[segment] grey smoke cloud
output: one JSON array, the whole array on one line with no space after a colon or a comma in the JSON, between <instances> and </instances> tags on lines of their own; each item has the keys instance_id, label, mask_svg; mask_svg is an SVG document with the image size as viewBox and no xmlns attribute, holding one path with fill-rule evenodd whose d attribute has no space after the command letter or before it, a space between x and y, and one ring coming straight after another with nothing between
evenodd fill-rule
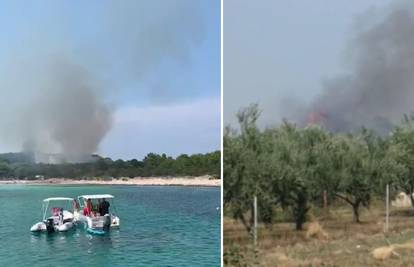
<instances>
[{"instance_id":1,"label":"grey smoke cloud","mask_svg":"<svg viewBox=\"0 0 414 267\"><path fill-rule=\"evenodd\" d=\"M194 1L149 1L145 3L138 1L114 1L101 10L101 14L97 17L95 32L89 32L90 39L73 41L66 25L59 26L59 22L53 26L47 25L47 20L33 21L35 33L19 33L23 36L18 48L12 48L0 66L2 74L0 78L0 141L2 146L9 150L17 148L27 151L65 154L70 161L81 161L84 155L98 152L100 142L111 129L113 112L117 107L108 101L113 95L121 94L126 86L133 87L138 83L146 84L149 89L156 80L159 91L151 92L151 97L164 99L169 85L169 81L155 74L160 65L167 60L174 64L191 64L191 49L203 40L204 32L203 21L200 17L200 6ZM66 18L71 17L56 3L51 14L57 13Z\"/></svg>"},{"instance_id":2,"label":"grey smoke cloud","mask_svg":"<svg viewBox=\"0 0 414 267\"><path fill-rule=\"evenodd\" d=\"M17 63L9 69L4 71L5 76L0 81L0 88L2 88L3 96L0 111L0 136L2 141L18 147L27 152L48 153L61 153L67 156L68 161L75 161L82 160L87 155L96 152L102 139L111 128L113 107L104 101L105 88L89 71L62 53L59 58L55 57L41 57L35 56L31 59L37 58L36 65L31 61L26 64ZM21 63L26 63L24 58Z\"/></svg>"},{"instance_id":3,"label":"grey smoke cloud","mask_svg":"<svg viewBox=\"0 0 414 267\"><path fill-rule=\"evenodd\" d=\"M104 102L101 95L99 94L102 90L97 83L87 71L81 67L71 63L58 61L52 64L50 72L51 78L35 96L34 102L37 108L28 111L28 115L32 117L31 121L41 133L46 132L50 139L54 140L59 146L60 152L71 155L84 155L96 151L100 142L111 127L112 117L112 108ZM36 150L42 149L37 146Z\"/></svg>"},{"instance_id":4,"label":"grey smoke cloud","mask_svg":"<svg viewBox=\"0 0 414 267\"><path fill-rule=\"evenodd\" d=\"M174 68L175 65L187 66L191 64L192 51L194 47L201 45L206 33L206 27L203 17L201 2L190 0L148 1L144 4L140 1L128 0L119 5L116 1L108 10L108 17L111 18L106 25L111 35L111 41L117 47L123 48L112 52L120 59L117 63L123 71L122 75L127 82L135 81L144 82L149 90L148 96L154 102L166 102L177 97L176 88L171 88L170 82L176 78L168 75L161 76L156 74L160 71L160 63L166 63L169 68Z\"/></svg>"},{"instance_id":5,"label":"grey smoke cloud","mask_svg":"<svg viewBox=\"0 0 414 267\"><path fill-rule=\"evenodd\" d=\"M390 8L376 12L375 16L370 12L368 17L361 17L363 24L358 23L358 28L355 35L352 39L349 49L346 73L328 80L323 84L324 90L296 120L305 122L309 113L314 112L323 114L325 127L334 131L353 131L363 126L374 129L383 134L387 133L391 130L393 125L400 122L404 114L414 112L414 3L410 1L400 1L392 4Z\"/></svg>"}]
</instances>

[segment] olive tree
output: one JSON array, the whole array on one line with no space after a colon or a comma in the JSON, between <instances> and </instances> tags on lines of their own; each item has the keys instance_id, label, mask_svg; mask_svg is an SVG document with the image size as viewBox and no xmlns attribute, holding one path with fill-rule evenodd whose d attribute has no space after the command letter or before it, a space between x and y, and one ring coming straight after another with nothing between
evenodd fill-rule
<instances>
[{"instance_id":1,"label":"olive tree","mask_svg":"<svg viewBox=\"0 0 414 267\"><path fill-rule=\"evenodd\" d=\"M404 191L408 195L410 196L412 204L414 205L414 200L413 196L414 190L414 128L412 120L406 120L405 124L401 126L396 128L391 137L390 142L390 146L388 150L389 161L394 164L396 170L398 174L395 176L394 183L396 187Z\"/></svg>"},{"instance_id":2,"label":"olive tree","mask_svg":"<svg viewBox=\"0 0 414 267\"><path fill-rule=\"evenodd\" d=\"M360 213L359 211L361 206L368 207L371 199L372 188L370 167L371 161L367 144L362 140L351 135L337 135L332 138L331 149L332 166L336 174L333 178L335 181L335 196L343 200L352 207L353 213L353 218L354 222L360 222Z\"/></svg>"},{"instance_id":3,"label":"olive tree","mask_svg":"<svg viewBox=\"0 0 414 267\"><path fill-rule=\"evenodd\" d=\"M261 168L261 164L259 158L261 151L261 136L256 124L258 118L260 113L256 105L252 105L247 108L241 110L238 114L238 119L240 127L240 134L228 127L226 129L224 139L224 199L226 206L230 209L231 215L235 218L240 220L246 228L250 233L253 223L253 200L254 196L261 195L261 190L260 181L262 177Z\"/></svg>"},{"instance_id":4,"label":"olive tree","mask_svg":"<svg viewBox=\"0 0 414 267\"><path fill-rule=\"evenodd\" d=\"M274 203L280 204L285 210L289 208L295 221L295 229L301 230L306 219L308 211L310 210L310 201L316 197L321 196L321 187L315 187L316 183L322 184L326 177L325 169L321 166L322 162L318 159L322 154L321 145L328 136L324 131L316 127L312 127L304 129L299 128L286 122L278 128L268 129L265 133L265 140L268 140L264 148L267 156L265 160L266 177L269 182L269 188L274 198Z\"/></svg>"}]
</instances>

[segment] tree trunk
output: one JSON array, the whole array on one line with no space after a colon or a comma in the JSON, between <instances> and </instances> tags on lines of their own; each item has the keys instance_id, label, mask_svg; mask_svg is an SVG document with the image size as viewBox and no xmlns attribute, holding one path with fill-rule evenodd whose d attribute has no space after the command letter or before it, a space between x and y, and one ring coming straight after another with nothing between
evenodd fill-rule
<instances>
[{"instance_id":1,"label":"tree trunk","mask_svg":"<svg viewBox=\"0 0 414 267\"><path fill-rule=\"evenodd\" d=\"M246 220L246 219L243 213L242 212L238 212L236 216L236 218L240 219L240 220L244 226L247 232L250 233L251 231L251 224L249 224L249 220Z\"/></svg>"},{"instance_id":2,"label":"tree trunk","mask_svg":"<svg viewBox=\"0 0 414 267\"><path fill-rule=\"evenodd\" d=\"M356 223L360 223L359 215L359 211L360 201L359 203L358 201L353 204L352 203L353 213L353 221Z\"/></svg>"},{"instance_id":3,"label":"tree trunk","mask_svg":"<svg viewBox=\"0 0 414 267\"><path fill-rule=\"evenodd\" d=\"M342 199L352 206L353 212L353 222L358 223L360 223L359 214L359 209L361 202L362 201L357 199L355 202L354 202L346 197L339 194L334 194L338 197Z\"/></svg>"},{"instance_id":4,"label":"tree trunk","mask_svg":"<svg viewBox=\"0 0 414 267\"><path fill-rule=\"evenodd\" d=\"M254 234L254 207L252 203L252 206L250 210L250 232L253 237Z\"/></svg>"},{"instance_id":5,"label":"tree trunk","mask_svg":"<svg viewBox=\"0 0 414 267\"><path fill-rule=\"evenodd\" d=\"M414 207L414 199L412 191L411 193L409 193L410 198L412 206Z\"/></svg>"},{"instance_id":6,"label":"tree trunk","mask_svg":"<svg viewBox=\"0 0 414 267\"><path fill-rule=\"evenodd\" d=\"M412 206L414 207L414 196L413 198L414 185L410 183L408 188L406 188L405 192L410 198Z\"/></svg>"},{"instance_id":7,"label":"tree trunk","mask_svg":"<svg viewBox=\"0 0 414 267\"><path fill-rule=\"evenodd\" d=\"M303 226L304 220L296 219L295 225L295 229L298 231L299 231L303 230Z\"/></svg>"},{"instance_id":8,"label":"tree trunk","mask_svg":"<svg viewBox=\"0 0 414 267\"><path fill-rule=\"evenodd\" d=\"M307 205L307 196L303 193L302 192L298 194L298 197L296 201L296 207L294 207L295 227L296 230L303 230L303 224L305 223L306 219L306 215L309 209L309 208Z\"/></svg>"}]
</instances>

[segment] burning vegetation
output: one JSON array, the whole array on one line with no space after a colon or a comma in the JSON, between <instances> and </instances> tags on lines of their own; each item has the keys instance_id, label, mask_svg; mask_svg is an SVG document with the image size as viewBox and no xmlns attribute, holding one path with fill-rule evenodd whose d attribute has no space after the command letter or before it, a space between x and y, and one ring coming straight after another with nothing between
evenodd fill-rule
<instances>
[{"instance_id":1,"label":"burning vegetation","mask_svg":"<svg viewBox=\"0 0 414 267\"><path fill-rule=\"evenodd\" d=\"M403 114L409 114L413 113L414 91L414 55L414 3L410 1L394 1L389 8L375 11L366 17L362 16L358 22L347 51L346 68L342 74L327 80L323 84L322 93L303 109L290 111L286 116L303 125L310 123L322 124L326 129L335 132L354 132L363 127L372 129L383 135L387 134L397 125L401 122Z\"/></svg>"}]
</instances>

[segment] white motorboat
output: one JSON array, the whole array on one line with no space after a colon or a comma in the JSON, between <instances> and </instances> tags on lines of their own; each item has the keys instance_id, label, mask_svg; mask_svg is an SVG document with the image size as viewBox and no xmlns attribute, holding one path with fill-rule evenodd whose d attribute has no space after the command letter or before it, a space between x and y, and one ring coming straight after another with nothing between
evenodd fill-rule
<instances>
[{"instance_id":1,"label":"white motorboat","mask_svg":"<svg viewBox=\"0 0 414 267\"><path fill-rule=\"evenodd\" d=\"M30 228L30 232L46 232L50 233L57 232L64 232L69 230L73 228L75 220L73 210L74 198L58 197L51 197L43 200L42 205L42 221L35 224Z\"/></svg>"},{"instance_id":2,"label":"white motorboat","mask_svg":"<svg viewBox=\"0 0 414 267\"><path fill-rule=\"evenodd\" d=\"M114 196L107 194L98 194L96 195L83 195L78 197L79 205L80 209L74 211L74 216L76 221L84 223L85 227L88 232L93 234L102 235L110 231L110 229L119 228L120 224L120 218L114 214L116 213L114 202Z\"/></svg>"}]
</instances>

